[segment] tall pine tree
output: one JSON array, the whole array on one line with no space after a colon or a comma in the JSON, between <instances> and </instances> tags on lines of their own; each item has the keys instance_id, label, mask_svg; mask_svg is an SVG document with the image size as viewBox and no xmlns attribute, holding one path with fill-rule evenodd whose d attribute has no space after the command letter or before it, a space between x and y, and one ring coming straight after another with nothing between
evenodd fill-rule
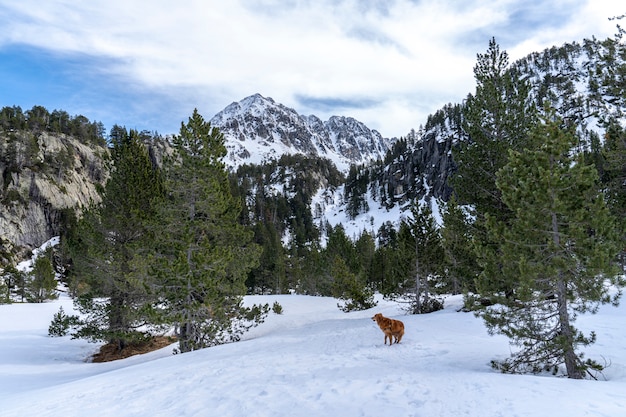
<instances>
[{"instance_id":1,"label":"tall pine tree","mask_svg":"<svg viewBox=\"0 0 626 417\"><path fill-rule=\"evenodd\" d=\"M237 339L241 333L262 316L263 309L247 309L242 307L242 298L246 290L245 281L248 272L259 263L260 248L252 242L253 232L238 222L242 203L232 196L223 158L226 154L223 135L195 110L187 123L181 123L180 134L173 138L174 153L165 163L165 182L167 197L159 207L158 222L155 226L159 236L152 270L158 281L154 288L161 301L155 311L163 322L177 325L180 351L185 352Z\"/></svg>"},{"instance_id":2,"label":"tall pine tree","mask_svg":"<svg viewBox=\"0 0 626 417\"><path fill-rule=\"evenodd\" d=\"M142 136L132 129L130 133L116 125L111 134L113 169L102 194L102 203L88 210L76 225L68 233L63 241L63 246L68 252L72 262L70 287L75 297L75 303L82 316L78 329L74 336L115 343L121 351L129 342L147 337L149 329L144 325L150 321L148 315L151 298L148 288L150 279L147 272L146 249L151 247L153 236L148 226L155 214L154 202L163 196L163 185L159 169L151 161Z\"/></svg>"},{"instance_id":3,"label":"tall pine tree","mask_svg":"<svg viewBox=\"0 0 626 417\"><path fill-rule=\"evenodd\" d=\"M452 150L458 169L451 181L459 204L466 205L471 209L472 227L472 234L476 247L481 249L478 253L481 267L495 271L501 268L497 242L490 241L485 232L485 217L490 216L505 221L513 215L502 199L501 193L496 184L496 174L507 162L509 149L519 150L523 149L530 130L537 122L537 111L532 101L529 83L509 68L509 59L506 51L501 51L494 38L490 40L488 50L483 54L478 54L474 73L477 84L475 94L468 96L463 113L464 119L464 130L468 136L467 140L461 142L458 148ZM517 285L515 281L507 281L499 278L492 281L482 281L480 285L506 291L508 295L512 296Z\"/></svg>"},{"instance_id":4,"label":"tall pine tree","mask_svg":"<svg viewBox=\"0 0 626 417\"><path fill-rule=\"evenodd\" d=\"M492 240L500 243L502 268L498 271L486 269L483 274L498 274L486 278L493 281L501 276L519 283L514 298L504 296L501 291L487 295L500 303L484 310L482 314L491 332L505 334L518 349L509 360L494 363L495 367L508 372L539 372L546 369L557 370L562 363L569 378L583 378L587 370L602 368L596 362L584 359L576 348L595 342L595 333L586 336L573 326L577 313L597 311L599 304L617 301L617 296L611 295L609 283L619 284L614 265L618 236L615 232L615 223L597 186L598 175L595 166L585 164L583 155L571 153L577 142L574 133L562 129L560 121L547 120L544 124L539 125L530 136L529 148L521 152L511 151L508 164L499 171L497 184L503 200L514 217L505 222L494 216L488 216L487 229Z\"/></svg>"},{"instance_id":5,"label":"tall pine tree","mask_svg":"<svg viewBox=\"0 0 626 417\"><path fill-rule=\"evenodd\" d=\"M501 51L495 39L491 39L486 53L478 54L474 73L477 84L475 94L468 96L463 112L464 129L469 138L460 143L458 148L453 149L454 160L459 166L452 183L460 204L471 204L481 218L485 214L502 216L507 210L506 206L502 201L496 183L496 172L506 164L509 149L522 149L530 128L536 123L536 110L532 102L529 83L523 80L509 68L509 59L506 51Z\"/></svg>"}]
</instances>

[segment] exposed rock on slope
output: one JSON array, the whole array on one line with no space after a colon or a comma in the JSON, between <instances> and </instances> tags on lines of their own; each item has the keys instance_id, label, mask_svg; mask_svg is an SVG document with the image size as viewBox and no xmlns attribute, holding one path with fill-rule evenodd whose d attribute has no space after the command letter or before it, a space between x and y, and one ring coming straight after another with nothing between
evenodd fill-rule
<instances>
[{"instance_id":1,"label":"exposed rock on slope","mask_svg":"<svg viewBox=\"0 0 626 417\"><path fill-rule=\"evenodd\" d=\"M51 237L58 234L63 223L61 219L67 209L81 210L93 202L98 202L100 197L97 191L104 183L108 175L106 163L109 154L106 146L91 143L85 144L72 137L61 134L37 133L22 131L0 132L0 173L2 180L0 191L0 259L4 263L13 255L19 255L40 245Z\"/></svg>"}]
</instances>

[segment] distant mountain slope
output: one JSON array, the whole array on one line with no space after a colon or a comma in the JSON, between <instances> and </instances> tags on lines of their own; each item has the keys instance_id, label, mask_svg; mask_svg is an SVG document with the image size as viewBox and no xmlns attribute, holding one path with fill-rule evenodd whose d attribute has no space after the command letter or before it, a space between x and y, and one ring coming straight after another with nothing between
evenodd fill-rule
<instances>
[{"instance_id":1,"label":"distant mountain slope","mask_svg":"<svg viewBox=\"0 0 626 417\"><path fill-rule=\"evenodd\" d=\"M447 201L453 191L448 180L457 171L452 152L459 142L470 139L463 127L465 103L449 103L431 115L403 138L389 140L352 118L334 117L325 122L314 116L301 116L296 111L257 94L230 105L210 121L225 133L229 153L226 164L236 167L246 163L261 164L269 160L278 160L282 155L298 153L311 157L323 157L332 160L346 177L345 184L328 188L320 186L311 208L317 224L331 219L341 223L347 222L374 229L390 210L401 213L414 200L434 200ZM624 110L626 106L623 89L624 58L611 40L592 40L552 47L511 63L508 70L531 83L531 98L541 108L548 103L569 124L577 127L582 148L600 142L609 120L626 125ZM262 192L269 194L279 185L273 184Z\"/></svg>"},{"instance_id":2,"label":"distant mountain slope","mask_svg":"<svg viewBox=\"0 0 626 417\"><path fill-rule=\"evenodd\" d=\"M226 161L229 166L235 168L243 164L260 164L269 160L275 160L284 154L300 154L327 158L334 162L340 170L346 172L351 164L359 164L383 158L394 140L383 138L379 132L370 129L362 123L350 117L333 116L326 123L314 115L302 116L294 110L276 102L272 99L256 94L229 105L210 120L211 124L223 132L227 140L228 157Z\"/></svg>"}]
</instances>

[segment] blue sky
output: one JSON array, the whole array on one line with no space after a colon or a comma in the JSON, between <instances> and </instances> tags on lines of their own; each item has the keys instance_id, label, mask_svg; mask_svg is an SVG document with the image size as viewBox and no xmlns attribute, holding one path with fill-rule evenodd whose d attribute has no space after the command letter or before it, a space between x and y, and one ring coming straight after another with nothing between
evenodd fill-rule
<instances>
[{"instance_id":1,"label":"blue sky","mask_svg":"<svg viewBox=\"0 0 626 417\"><path fill-rule=\"evenodd\" d=\"M115 124L167 134L175 133L196 107L208 119L234 101L258 93L297 110L301 114L314 114L325 120L332 115L352 116L388 137L402 136L425 122L427 116L448 102L460 102L474 87L473 68L477 54L485 51L492 36L515 59L551 46L595 36L601 39L615 34L616 26L607 18L625 13L626 7L612 0L443 1L439 0L178 0L110 0L70 1L0 0L0 106L20 105L25 111L36 104L103 122L107 131Z\"/></svg>"}]
</instances>

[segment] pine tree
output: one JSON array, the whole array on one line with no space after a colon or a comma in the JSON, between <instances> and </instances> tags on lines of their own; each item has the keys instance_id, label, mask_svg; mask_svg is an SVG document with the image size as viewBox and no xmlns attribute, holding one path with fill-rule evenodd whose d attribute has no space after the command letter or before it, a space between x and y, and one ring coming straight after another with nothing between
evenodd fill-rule
<instances>
[{"instance_id":1,"label":"pine tree","mask_svg":"<svg viewBox=\"0 0 626 417\"><path fill-rule=\"evenodd\" d=\"M2 270L3 275L0 276L0 304L7 304L11 302L10 293L10 288L5 277L6 270Z\"/></svg>"},{"instance_id":2,"label":"pine tree","mask_svg":"<svg viewBox=\"0 0 626 417\"><path fill-rule=\"evenodd\" d=\"M148 226L155 214L154 202L163 196L163 185L159 170L152 163L142 138L136 131L127 132L115 126L116 135L112 136L112 173L104 189L102 203L87 211L74 228L67 235L63 244L72 260L71 287L77 308L83 315L74 336L113 343L121 350L131 341L145 338L149 329L138 331L138 327L150 322L148 314L152 299L148 290L150 279L148 275L146 260L153 236Z\"/></svg>"},{"instance_id":3,"label":"pine tree","mask_svg":"<svg viewBox=\"0 0 626 417\"><path fill-rule=\"evenodd\" d=\"M326 260L319 245L319 242L313 242L307 247L299 247L293 239L287 248L286 267L288 285L299 293L304 294L330 296L332 292L331 289L331 278L328 273Z\"/></svg>"},{"instance_id":4,"label":"pine tree","mask_svg":"<svg viewBox=\"0 0 626 417\"><path fill-rule=\"evenodd\" d=\"M359 266L361 273L365 278L366 282L371 286L375 286L376 281L373 274L375 259L376 246L374 238L370 232L363 231L360 236L354 244L357 258L357 263Z\"/></svg>"},{"instance_id":5,"label":"pine tree","mask_svg":"<svg viewBox=\"0 0 626 417\"><path fill-rule=\"evenodd\" d=\"M398 232L392 222L387 222L380 226L377 236L378 246L375 255L374 269L372 273L376 287L385 297L393 297L398 294L398 288L401 282L405 280L409 273L413 251L412 246L407 248L405 244L406 240L405 235L410 234L406 222L401 222Z\"/></svg>"},{"instance_id":6,"label":"pine tree","mask_svg":"<svg viewBox=\"0 0 626 417\"><path fill-rule=\"evenodd\" d=\"M41 303L46 300L55 299L59 296L56 292L57 282L54 269L51 258L51 250L48 250L35 259L32 271L30 273L30 278L27 283L29 301L37 303Z\"/></svg>"},{"instance_id":7,"label":"pine tree","mask_svg":"<svg viewBox=\"0 0 626 417\"><path fill-rule=\"evenodd\" d=\"M357 217L361 213L369 211L369 206L367 202L367 195L368 185L370 181L369 171L362 166L351 165L348 175L345 182L344 193L344 200L346 203L346 211L348 218L353 219Z\"/></svg>"},{"instance_id":8,"label":"pine tree","mask_svg":"<svg viewBox=\"0 0 626 417\"><path fill-rule=\"evenodd\" d=\"M454 294L473 292L475 291L475 280L480 271L479 266L477 263L473 243L472 230L470 226L470 222L464 209L457 204L456 200L453 196L447 203L442 214L443 226L441 230L441 238L444 257L443 261L446 279L445 277L445 289Z\"/></svg>"},{"instance_id":9,"label":"pine tree","mask_svg":"<svg viewBox=\"0 0 626 417\"><path fill-rule=\"evenodd\" d=\"M435 287L439 287L442 277L443 249L441 245L441 237L430 207L417 202L411 206L412 218L401 223L398 238L397 260L402 266L397 271L395 287L393 291L393 298L407 302L409 313L416 314L428 313L443 308L443 301L437 297Z\"/></svg>"},{"instance_id":10,"label":"pine tree","mask_svg":"<svg viewBox=\"0 0 626 417\"><path fill-rule=\"evenodd\" d=\"M339 303L338 306L342 311L347 312L372 308L377 304L374 300L374 293L366 284L364 277L356 274L350 271L343 258L336 254L332 259L330 267L330 271L333 281L332 285L334 297L342 299L344 304Z\"/></svg>"},{"instance_id":11,"label":"pine tree","mask_svg":"<svg viewBox=\"0 0 626 417\"><path fill-rule=\"evenodd\" d=\"M332 264L334 256L340 256L348 267L351 272L355 273L359 272L360 268L354 242L346 235L344 226L341 223L332 228L329 224L327 233L328 237L324 254L328 265Z\"/></svg>"},{"instance_id":12,"label":"pine tree","mask_svg":"<svg viewBox=\"0 0 626 417\"><path fill-rule=\"evenodd\" d=\"M583 378L586 371L602 368L596 362L584 359L576 348L595 342L595 333L585 336L573 326L577 313L595 312L601 303L617 302L617 296L612 296L608 283L620 284L613 265L617 248L614 221L597 186L598 175L594 166L585 165L583 155L571 153L576 144L576 136L570 131L563 130L559 121L547 120L538 126L529 137L529 148L522 152L511 151L508 164L498 173L497 184L504 202L514 216L506 223L494 216L488 216L487 229L492 240L500 243L502 268L497 271L487 269L483 272L488 280L496 280L501 276L519 283L514 298L504 296L502 292L488 293L489 297L500 303L485 310L482 314L490 331L508 336L512 344L520 348L510 359L494 363L495 367L507 372L539 372L545 369L556 370L563 362L569 378Z\"/></svg>"},{"instance_id":13,"label":"pine tree","mask_svg":"<svg viewBox=\"0 0 626 417\"><path fill-rule=\"evenodd\" d=\"M468 96L463 113L464 119L464 129L470 138L461 142L459 148L453 150L454 159L458 166L458 170L453 179L454 190L461 204L471 204L479 215L489 214L502 216L507 210L506 205L501 201L500 192L496 185L496 172L507 163L508 149L522 149L529 130L536 122L536 111L531 99L529 83L521 79L509 69L509 61L507 51L501 51L495 39L491 39L486 53L478 55L474 73L477 84L475 94Z\"/></svg>"},{"instance_id":14,"label":"pine tree","mask_svg":"<svg viewBox=\"0 0 626 417\"><path fill-rule=\"evenodd\" d=\"M608 38L602 42L603 46L599 65L600 69L596 77L600 84L599 94L615 107L615 115L605 121L606 129L603 151L602 181L608 188L608 202L612 212L619 219L622 238L621 249L620 253L622 268L626 270L626 131L619 121L626 113L626 49L626 29L617 23L617 33L614 39ZM619 21L626 18L626 14L609 19Z\"/></svg>"},{"instance_id":15,"label":"pine tree","mask_svg":"<svg viewBox=\"0 0 626 417\"><path fill-rule=\"evenodd\" d=\"M177 325L180 351L185 352L237 339L242 332L263 317L263 308L242 308L242 297L246 290L245 283L247 273L258 264L261 249L252 242L253 232L238 222L242 203L232 196L225 166L222 160L226 153L223 135L195 110L187 123L181 123L180 134L173 138L174 155L165 162L167 197L159 207L158 222L155 226L159 233L156 256L152 264L152 270L158 280L155 290L162 298L155 311L163 322Z\"/></svg>"},{"instance_id":16,"label":"pine tree","mask_svg":"<svg viewBox=\"0 0 626 417\"><path fill-rule=\"evenodd\" d=\"M486 54L478 54L474 72L477 85L475 94L468 96L464 111L464 129L469 137L457 149L453 149L453 156L458 169L451 181L459 203L469 207L474 220L472 234L476 247L480 249L478 253L481 267L496 271L501 267L499 260L498 244L489 240L486 235L484 223L487 216L496 217L504 222L513 215L502 199L501 193L496 184L496 174L507 162L509 148L519 150L524 148L526 139L530 130L537 122L537 111L532 101L529 83L518 76L509 66L508 54L500 49L494 38L490 40ZM518 283L498 279L490 282L482 282L481 285L504 290L511 297Z\"/></svg>"},{"instance_id":17,"label":"pine tree","mask_svg":"<svg viewBox=\"0 0 626 417\"><path fill-rule=\"evenodd\" d=\"M4 285L3 289L3 294L0 298L2 302L11 303L15 298L19 297L19 302L24 302L27 295L27 280L26 273L18 269L11 265L9 265L3 269L3 275L1 276L1 280Z\"/></svg>"},{"instance_id":18,"label":"pine tree","mask_svg":"<svg viewBox=\"0 0 626 417\"><path fill-rule=\"evenodd\" d=\"M284 249L279 235L273 222L257 222L254 226L254 242L262 247L262 252L259 265L250 272L246 281L246 285L250 293L257 293L264 294L269 291L276 294L287 293L289 288L287 282Z\"/></svg>"},{"instance_id":19,"label":"pine tree","mask_svg":"<svg viewBox=\"0 0 626 417\"><path fill-rule=\"evenodd\" d=\"M626 268L626 130L615 122L610 124L605 135L603 151L602 181L607 189L607 201L612 213L618 220L622 238L620 258L621 258L622 269Z\"/></svg>"}]
</instances>

